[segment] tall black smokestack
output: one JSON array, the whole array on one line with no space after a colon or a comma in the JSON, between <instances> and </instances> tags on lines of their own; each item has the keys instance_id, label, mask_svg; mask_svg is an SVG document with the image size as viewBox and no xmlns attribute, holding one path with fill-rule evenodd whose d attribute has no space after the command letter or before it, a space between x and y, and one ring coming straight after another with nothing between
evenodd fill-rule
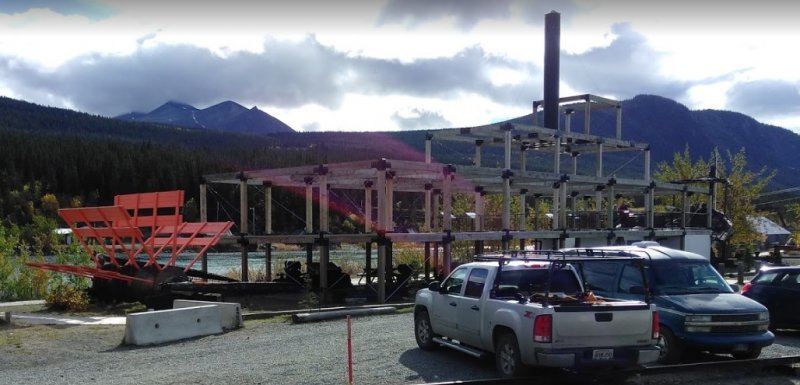
<instances>
[{"instance_id":1,"label":"tall black smokestack","mask_svg":"<svg viewBox=\"0 0 800 385\"><path fill-rule=\"evenodd\" d=\"M560 62L560 13L553 11L545 15L545 38L544 61L544 127L552 129L558 129L559 117L559 82L560 76L559 72Z\"/></svg>"}]
</instances>

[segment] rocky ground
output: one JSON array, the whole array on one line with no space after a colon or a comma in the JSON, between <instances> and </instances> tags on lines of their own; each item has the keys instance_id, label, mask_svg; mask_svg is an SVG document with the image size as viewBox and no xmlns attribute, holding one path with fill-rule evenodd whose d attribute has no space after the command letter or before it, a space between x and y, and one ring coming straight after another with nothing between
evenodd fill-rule
<instances>
[{"instance_id":1,"label":"rocky ground","mask_svg":"<svg viewBox=\"0 0 800 385\"><path fill-rule=\"evenodd\" d=\"M344 319L304 324L291 324L287 316L266 320L246 321L245 328L222 334L151 347L132 347L121 345L125 326L29 326L16 323L0 326L0 384L7 384L168 384L337 384L346 384L346 325ZM451 350L428 352L417 349L414 339L411 313L357 318L353 319L353 340L354 384L418 384L444 381L489 379L495 376L493 361L475 359ZM627 384L671 384L702 383L706 385L750 385L759 384L800 385L800 375L785 368L761 370L745 365L730 368L650 375L630 378ZM781 331L777 343L763 352L766 358L800 353L800 332ZM584 377L569 380L578 383L597 383L593 379ZM553 374L545 371L533 371L538 377ZM729 358L720 356L703 358L725 360ZM549 383L564 383L564 378Z\"/></svg>"}]
</instances>

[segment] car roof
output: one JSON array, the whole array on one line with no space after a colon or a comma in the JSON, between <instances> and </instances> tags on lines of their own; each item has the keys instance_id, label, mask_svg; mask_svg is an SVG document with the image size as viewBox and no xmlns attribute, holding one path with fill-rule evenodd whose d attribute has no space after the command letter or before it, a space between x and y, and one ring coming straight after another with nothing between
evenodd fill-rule
<instances>
[{"instance_id":1,"label":"car roof","mask_svg":"<svg viewBox=\"0 0 800 385\"><path fill-rule=\"evenodd\" d=\"M654 261L658 261L681 260L686 261L709 262L708 259L698 254L682 250L668 248L654 243L643 242L632 245L608 246L574 249L567 249L564 251L575 250L579 251L588 250L613 251L619 251L629 253L634 255L648 258Z\"/></svg>"}]
</instances>

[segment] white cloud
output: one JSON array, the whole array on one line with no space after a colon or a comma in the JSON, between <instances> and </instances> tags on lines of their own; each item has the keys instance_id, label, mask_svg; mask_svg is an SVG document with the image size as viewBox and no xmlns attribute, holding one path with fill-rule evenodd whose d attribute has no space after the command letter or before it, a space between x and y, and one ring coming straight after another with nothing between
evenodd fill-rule
<instances>
[{"instance_id":1,"label":"white cloud","mask_svg":"<svg viewBox=\"0 0 800 385\"><path fill-rule=\"evenodd\" d=\"M0 93L35 102L110 115L136 110L146 111L172 99L201 106L229 100L260 107L297 128L347 130L397 129L422 124L476 125L529 112L530 101L541 98L544 14L553 9L562 13L561 94L592 93L622 99L641 93L652 93L676 99L692 108L737 108L767 122L792 122L797 111L787 104L774 109L763 84L768 80L800 85L792 49L800 34L794 15L800 13L800 2L730 2L725 6L685 0L666 2L569 0L526 1L424 0L369 0L266 2L235 0L219 2L96 0L35 1L0 3Z\"/></svg>"}]
</instances>

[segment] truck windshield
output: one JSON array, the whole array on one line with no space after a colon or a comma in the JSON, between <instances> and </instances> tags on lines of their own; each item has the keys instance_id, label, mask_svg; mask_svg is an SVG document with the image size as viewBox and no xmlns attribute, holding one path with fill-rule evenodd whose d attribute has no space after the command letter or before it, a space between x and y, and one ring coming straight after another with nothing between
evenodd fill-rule
<instances>
[{"instance_id":1,"label":"truck windshield","mask_svg":"<svg viewBox=\"0 0 800 385\"><path fill-rule=\"evenodd\" d=\"M732 293L731 289L725 281L711 265L707 263L688 263L684 261L670 261L659 263L653 263L650 269L653 289L656 294L669 295L712 293Z\"/></svg>"},{"instance_id":2,"label":"truck windshield","mask_svg":"<svg viewBox=\"0 0 800 385\"><path fill-rule=\"evenodd\" d=\"M547 291L547 285L548 269L526 269L522 270L502 270L498 283L501 290L505 291L510 289L529 294L536 293L543 293ZM573 294L581 292L581 288L574 272L567 269L555 270L551 279L549 292L562 292L566 294Z\"/></svg>"}]
</instances>

